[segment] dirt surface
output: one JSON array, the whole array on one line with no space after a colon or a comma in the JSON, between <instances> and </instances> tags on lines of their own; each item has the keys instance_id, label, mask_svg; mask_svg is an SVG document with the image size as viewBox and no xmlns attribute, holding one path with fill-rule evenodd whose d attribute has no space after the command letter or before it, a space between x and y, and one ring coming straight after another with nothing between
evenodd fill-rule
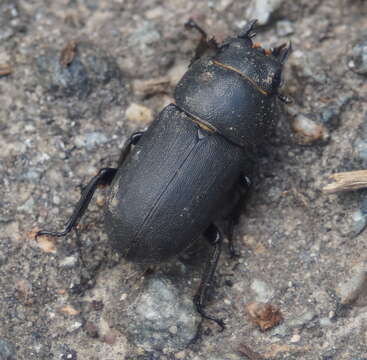
<instances>
[{"instance_id":1,"label":"dirt surface","mask_svg":"<svg viewBox=\"0 0 367 360\"><path fill-rule=\"evenodd\" d=\"M235 234L239 258L233 259L224 250L217 274L217 284L207 310L225 319L228 328L221 333L215 323L205 321L196 343L186 346L163 335L168 347L151 347L129 333L133 297L143 289L148 272L126 262L110 249L103 227L103 202L107 190L99 191L77 230L65 238L41 238L37 244L33 234L40 229L61 229L80 195L81 188L102 167L115 165L124 142L133 131L143 128L169 102L175 84L189 62L198 41L198 35L184 30L183 23L191 16L220 41L237 32L254 16L249 9L249 1L220 0L206 1L178 1L70 0L50 1L1 0L0 5L0 168L1 172L0 247L0 359L196 359L250 359L361 360L367 358L367 327L366 232L354 237L363 227L367 216L366 193L362 191L330 195L321 193L327 174L367 168L367 88L364 58L357 55L367 40L367 2L354 0L294 1L275 1L265 25L257 29L256 41L270 47L291 39L294 50L286 66L284 92L294 98L293 105L283 106L276 137L259 159L258 174L253 180L253 190ZM262 333L246 313L246 305L255 301L269 303L280 310L284 322ZM192 297L199 283L202 265L182 265L177 261L171 265L176 270L185 267L183 279L174 281L177 271L166 270L172 280L167 289L177 286L177 296ZM178 341L179 330L172 325L167 331ZM166 285L159 283L159 269L155 276L155 288ZM159 340L160 329L153 329Z\"/></svg>"}]
</instances>

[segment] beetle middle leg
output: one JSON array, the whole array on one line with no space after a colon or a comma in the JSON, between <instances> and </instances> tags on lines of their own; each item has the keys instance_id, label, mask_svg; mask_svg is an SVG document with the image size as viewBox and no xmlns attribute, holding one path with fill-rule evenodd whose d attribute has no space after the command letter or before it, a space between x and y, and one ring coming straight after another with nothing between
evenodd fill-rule
<instances>
[{"instance_id":1,"label":"beetle middle leg","mask_svg":"<svg viewBox=\"0 0 367 360\"><path fill-rule=\"evenodd\" d=\"M80 199L76 205L72 214L65 226L64 230L59 232L55 231L51 231L43 230L37 232L34 238L45 235L58 237L62 237L67 235L78 223L80 219L84 214L98 186L103 185L110 185L113 179L116 174L118 169L122 164L126 158L131 149L132 145L136 145L139 140L143 134L143 132L136 132L131 135L129 139L124 146L121 152L117 168L103 168L99 170L98 174L91 179L86 187L83 189L82 194Z\"/></svg>"},{"instance_id":2,"label":"beetle middle leg","mask_svg":"<svg viewBox=\"0 0 367 360\"><path fill-rule=\"evenodd\" d=\"M215 322L224 330L225 324L222 319L218 319L207 314L204 310L205 303L207 298L207 294L208 290L212 285L216 268L217 266L221 251L221 247L223 240L222 235L216 225L211 224L207 230L205 231L204 235L213 247L209 256L198 291L194 298L194 303L200 315L204 318L211 320Z\"/></svg>"}]
</instances>

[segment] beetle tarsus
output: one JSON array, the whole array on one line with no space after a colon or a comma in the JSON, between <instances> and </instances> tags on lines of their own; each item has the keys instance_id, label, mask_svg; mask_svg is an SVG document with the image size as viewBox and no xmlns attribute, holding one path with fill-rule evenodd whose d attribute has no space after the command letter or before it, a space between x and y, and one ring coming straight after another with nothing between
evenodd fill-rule
<instances>
[{"instance_id":1,"label":"beetle tarsus","mask_svg":"<svg viewBox=\"0 0 367 360\"><path fill-rule=\"evenodd\" d=\"M193 300L195 304L197 310L200 315L204 318L208 320L210 320L216 323L220 326L221 330L220 330L221 332L225 330L225 323L223 319L221 319L215 318L207 314L206 313L203 308L202 304L200 302L200 296L198 295L196 295Z\"/></svg>"}]
</instances>

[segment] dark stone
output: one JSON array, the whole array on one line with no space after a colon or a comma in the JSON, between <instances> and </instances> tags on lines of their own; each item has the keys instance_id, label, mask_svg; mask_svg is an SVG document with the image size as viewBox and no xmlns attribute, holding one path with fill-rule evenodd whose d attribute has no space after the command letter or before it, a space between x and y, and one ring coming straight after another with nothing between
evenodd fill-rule
<instances>
[{"instance_id":1,"label":"dark stone","mask_svg":"<svg viewBox=\"0 0 367 360\"><path fill-rule=\"evenodd\" d=\"M114 60L104 52L95 46L88 43L77 43L75 57L66 65L60 64L60 58L61 50L57 50L49 48L45 50L44 54L39 56L36 60L39 81L46 90L54 93L58 96L85 98L90 95L94 88L100 85L105 85L113 80L121 81L121 71Z\"/></svg>"}]
</instances>

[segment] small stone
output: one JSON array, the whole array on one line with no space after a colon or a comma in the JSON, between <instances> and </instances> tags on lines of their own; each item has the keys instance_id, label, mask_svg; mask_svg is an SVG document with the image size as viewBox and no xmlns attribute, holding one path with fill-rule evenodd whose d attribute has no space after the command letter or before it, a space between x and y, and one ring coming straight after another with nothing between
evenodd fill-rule
<instances>
[{"instance_id":1,"label":"small stone","mask_svg":"<svg viewBox=\"0 0 367 360\"><path fill-rule=\"evenodd\" d=\"M66 257L62 259L61 259L59 263L61 267L70 268L74 267L77 263L78 259L78 257L77 255L74 255Z\"/></svg>"},{"instance_id":2,"label":"small stone","mask_svg":"<svg viewBox=\"0 0 367 360\"><path fill-rule=\"evenodd\" d=\"M20 206L18 208L19 211L24 211L24 212L29 214L33 213L34 201L35 200L31 197L24 203Z\"/></svg>"},{"instance_id":3,"label":"small stone","mask_svg":"<svg viewBox=\"0 0 367 360\"><path fill-rule=\"evenodd\" d=\"M189 66L189 63L187 62L180 62L176 64L169 70L168 75L172 87L176 86L187 70Z\"/></svg>"},{"instance_id":4,"label":"small stone","mask_svg":"<svg viewBox=\"0 0 367 360\"><path fill-rule=\"evenodd\" d=\"M198 324L200 320L193 304L191 296L185 292L187 289L179 288L168 278L161 274L155 274L146 278L146 282L143 291L135 302L135 305L130 307L126 314L128 318L125 324L126 328L124 331L135 345L143 348L147 351L168 349L170 351L177 351L182 350L195 338Z\"/></svg>"},{"instance_id":5,"label":"small stone","mask_svg":"<svg viewBox=\"0 0 367 360\"><path fill-rule=\"evenodd\" d=\"M352 269L352 273L350 277L339 285L337 289L337 292L341 300L341 303L345 305L352 305L363 306L367 305L367 263L359 263Z\"/></svg>"},{"instance_id":6,"label":"small stone","mask_svg":"<svg viewBox=\"0 0 367 360\"><path fill-rule=\"evenodd\" d=\"M127 119L132 122L137 124L140 126L145 126L149 124L153 119L153 115L152 110L142 105L134 103L132 103L127 109L125 114Z\"/></svg>"},{"instance_id":7,"label":"small stone","mask_svg":"<svg viewBox=\"0 0 367 360\"><path fill-rule=\"evenodd\" d=\"M302 328L304 327L313 320L317 316L316 313L310 310L297 317L294 317L294 318L287 321L286 326L289 328Z\"/></svg>"},{"instance_id":8,"label":"small stone","mask_svg":"<svg viewBox=\"0 0 367 360\"><path fill-rule=\"evenodd\" d=\"M74 55L71 62L65 66L60 61L60 49L45 48L43 52L36 60L37 75L42 86L48 91L67 97L76 96L79 98L85 98L99 85L104 85L113 80L120 81L122 73L112 56L107 55L105 51L99 48L94 44L83 42L78 44L77 51Z\"/></svg>"},{"instance_id":9,"label":"small stone","mask_svg":"<svg viewBox=\"0 0 367 360\"><path fill-rule=\"evenodd\" d=\"M0 360L16 360L16 354L14 346L11 343L4 339L0 338Z\"/></svg>"},{"instance_id":10,"label":"small stone","mask_svg":"<svg viewBox=\"0 0 367 360\"><path fill-rule=\"evenodd\" d=\"M321 327L329 327L333 326L334 323L329 319L331 318L323 317L325 318L320 318L319 322Z\"/></svg>"},{"instance_id":11,"label":"small stone","mask_svg":"<svg viewBox=\"0 0 367 360\"><path fill-rule=\"evenodd\" d=\"M351 55L351 59L348 64L352 71L362 75L367 75L367 37L366 37L362 39L352 48Z\"/></svg>"},{"instance_id":12,"label":"small stone","mask_svg":"<svg viewBox=\"0 0 367 360\"><path fill-rule=\"evenodd\" d=\"M325 127L315 122L309 117L302 114L297 115L292 124L292 128L296 135L299 143L304 145L309 144L316 141L324 140L328 137L328 133Z\"/></svg>"},{"instance_id":13,"label":"small stone","mask_svg":"<svg viewBox=\"0 0 367 360\"><path fill-rule=\"evenodd\" d=\"M331 129L337 128L340 124L341 120L341 115L342 113L353 98L353 95L349 93L340 96L336 99L331 101L320 109L319 114L318 121L324 125Z\"/></svg>"},{"instance_id":14,"label":"small stone","mask_svg":"<svg viewBox=\"0 0 367 360\"><path fill-rule=\"evenodd\" d=\"M277 32L278 36L283 37L293 34L294 31L293 26L293 25L290 21L286 20L281 20L277 22L276 27Z\"/></svg>"},{"instance_id":15,"label":"small stone","mask_svg":"<svg viewBox=\"0 0 367 360\"><path fill-rule=\"evenodd\" d=\"M299 334L295 334L291 337L290 342L292 343L296 343L300 341L301 340L301 336Z\"/></svg>"},{"instance_id":16,"label":"small stone","mask_svg":"<svg viewBox=\"0 0 367 360\"><path fill-rule=\"evenodd\" d=\"M180 359L185 359L186 353L185 351L181 351L175 354L175 356L176 358L182 360Z\"/></svg>"},{"instance_id":17,"label":"small stone","mask_svg":"<svg viewBox=\"0 0 367 360\"><path fill-rule=\"evenodd\" d=\"M137 46L142 50L146 51L149 56L151 52L151 49L149 49L149 45L151 45L159 41L161 37L160 33L157 30L153 22L147 21L141 21L139 27L130 35L129 41L132 45Z\"/></svg>"},{"instance_id":18,"label":"small stone","mask_svg":"<svg viewBox=\"0 0 367 360\"><path fill-rule=\"evenodd\" d=\"M109 140L108 139L105 134L104 134L100 132L91 132L85 134L76 136L74 140L75 145L79 148L87 148L85 149L90 150L97 146L105 143Z\"/></svg>"},{"instance_id":19,"label":"small stone","mask_svg":"<svg viewBox=\"0 0 367 360\"><path fill-rule=\"evenodd\" d=\"M270 18L275 11L279 9L283 1L284 0L252 0L252 1L246 13L248 19L257 19L259 25L264 25L268 23Z\"/></svg>"},{"instance_id":20,"label":"small stone","mask_svg":"<svg viewBox=\"0 0 367 360\"><path fill-rule=\"evenodd\" d=\"M351 230L352 236L356 236L363 232L367 225L367 213L364 213L360 208L352 213L352 221L353 219L352 228L352 232Z\"/></svg>"},{"instance_id":21,"label":"small stone","mask_svg":"<svg viewBox=\"0 0 367 360\"><path fill-rule=\"evenodd\" d=\"M269 302L274 295L274 290L268 286L265 282L261 280L256 279L252 281L251 288L256 294L256 300L259 302Z\"/></svg>"},{"instance_id":22,"label":"small stone","mask_svg":"<svg viewBox=\"0 0 367 360\"><path fill-rule=\"evenodd\" d=\"M83 322L77 321L73 323L67 328L67 332L72 333L76 331L81 328L83 324L81 323Z\"/></svg>"}]
</instances>

